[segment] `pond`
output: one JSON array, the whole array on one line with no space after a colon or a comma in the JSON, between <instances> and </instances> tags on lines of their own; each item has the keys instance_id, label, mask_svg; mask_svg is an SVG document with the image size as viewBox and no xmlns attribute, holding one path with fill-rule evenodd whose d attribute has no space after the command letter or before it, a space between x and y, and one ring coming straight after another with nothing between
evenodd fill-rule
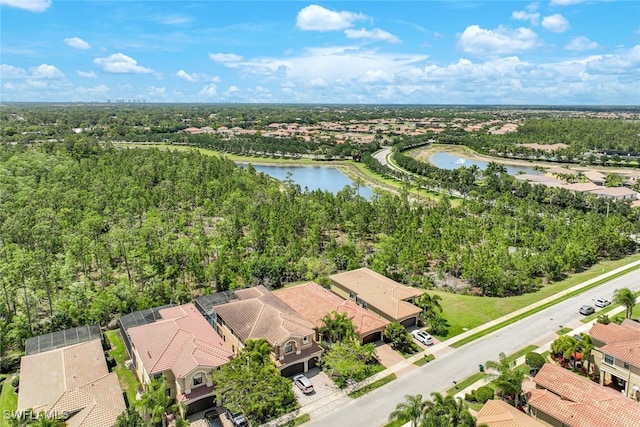
<instances>
[{"instance_id":1,"label":"pond","mask_svg":"<svg viewBox=\"0 0 640 427\"><path fill-rule=\"evenodd\" d=\"M439 152L430 156L429 161L435 166L442 169L452 170L463 166L468 167L474 165L478 166L480 170L485 170L489 162L464 158L456 155L444 152ZM544 173L534 169L533 166L505 165L508 174L512 175L516 175L523 172L527 174L539 175Z\"/></svg>"},{"instance_id":2,"label":"pond","mask_svg":"<svg viewBox=\"0 0 640 427\"><path fill-rule=\"evenodd\" d=\"M320 190L328 191L336 194L348 185L355 188L354 182L339 169L334 167L318 166L286 166L264 165L254 165L255 169L281 181L287 180L287 174L291 174L290 179L296 184L300 186L303 191L306 187L309 191ZM369 187L361 185L358 190L360 195L366 199L371 201L373 194L373 190Z\"/></svg>"}]
</instances>

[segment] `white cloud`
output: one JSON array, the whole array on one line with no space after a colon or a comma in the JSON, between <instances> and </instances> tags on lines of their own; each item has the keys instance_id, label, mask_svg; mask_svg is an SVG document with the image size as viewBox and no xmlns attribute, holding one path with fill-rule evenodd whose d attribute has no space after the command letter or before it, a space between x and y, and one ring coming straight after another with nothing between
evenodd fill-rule
<instances>
[{"instance_id":1,"label":"white cloud","mask_svg":"<svg viewBox=\"0 0 640 427\"><path fill-rule=\"evenodd\" d=\"M328 87L329 85L324 79L320 78L314 78L308 82L309 86L317 88Z\"/></svg>"},{"instance_id":2,"label":"white cloud","mask_svg":"<svg viewBox=\"0 0 640 427\"><path fill-rule=\"evenodd\" d=\"M122 53L116 53L118 54L113 54L107 57L103 57L94 59L94 63L99 66L105 71L110 73L123 74L121 73L138 74L153 73L153 70L139 65L136 60Z\"/></svg>"},{"instance_id":3,"label":"white cloud","mask_svg":"<svg viewBox=\"0 0 640 427\"><path fill-rule=\"evenodd\" d=\"M359 79L363 83L389 83L393 82L393 77L389 73L384 70L369 70Z\"/></svg>"},{"instance_id":4,"label":"white cloud","mask_svg":"<svg viewBox=\"0 0 640 427\"><path fill-rule=\"evenodd\" d=\"M232 85L224 92L223 93L224 96L231 96L239 92L239 88L237 86L233 85Z\"/></svg>"},{"instance_id":5,"label":"white cloud","mask_svg":"<svg viewBox=\"0 0 640 427\"><path fill-rule=\"evenodd\" d=\"M588 72L595 73L613 75L630 75L637 81L638 70L640 67L640 45L637 45L627 51L619 53L607 55L597 55L589 58L586 63ZM633 86L629 84L629 90ZM640 85L634 84L639 88Z\"/></svg>"},{"instance_id":6,"label":"white cloud","mask_svg":"<svg viewBox=\"0 0 640 427\"><path fill-rule=\"evenodd\" d=\"M231 53L209 53L209 58L214 61L223 63L230 62L236 62L240 61L244 58L243 57L239 55Z\"/></svg>"},{"instance_id":7,"label":"white cloud","mask_svg":"<svg viewBox=\"0 0 640 427\"><path fill-rule=\"evenodd\" d=\"M355 13L344 11L336 12L314 4L306 7L300 10L297 16L296 23L297 28L304 31L334 31L343 30L352 26L354 21L358 21L368 19L365 15L359 13Z\"/></svg>"},{"instance_id":8,"label":"white cloud","mask_svg":"<svg viewBox=\"0 0 640 427\"><path fill-rule=\"evenodd\" d=\"M70 38L65 38L64 40L67 45L74 48L84 50L89 49L90 47L89 43L77 37L74 37Z\"/></svg>"},{"instance_id":9,"label":"white cloud","mask_svg":"<svg viewBox=\"0 0 640 427\"><path fill-rule=\"evenodd\" d=\"M568 21L565 17L560 14L552 14L554 15L547 16L542 19L542 26L549 31L553 32L560 33L564 32L568 30L570 26Z\"/></svg>"},{"instance_id":10,"label":"white cloud","mask_svg":"<svg viewBox=\"0 0 640 427\"><path fill-rule=\"evenodd\" d=\"M209 84L205 86L204 86L200 92L199 93L200 95L204 97L209 98L213 97L217 95L217 88L215 84Z\"/></svg>"},{"instance_id":11,"label":"white cloud","mask_svg":"<svg viewBox=\"0 0 640 427\"><path fill-rule=\"evenodd\" d=\"M463 33L459 36L459 45L463 51L477 55L497 55L508 54L527 51L537 46L539 42L537 34L529 29L525 28L512 29L508 27L500 26L494 30L483 29L476 25L471 25L465 29Z\"/></svg>"},{"instance_id":12,"label":"white cloud","mask_svg":"<svg viewBox=\"0 0 640 427\"><path fill-rule=\"evenodd\" d=\"M8 6L22 9L27 10L33 12L43 12L51 6L51 0L0 0L0 5L4 5Z\"/></svg>"},{"instance_id":13,"label":"white cloud","mask_svg":"<svg viewBox=\"0 0 640 427\"><path fill-rule=\"evenodd\" d=\"M587 0L551 0L550 3L551 6L566 6L578 4L583 2Z\"/></svg>"},{"instance_id":14,"label":"white cloud","mask_svg":"<svg viewBox=\"0 0 640 427\"><path fill-rule=\"evenodd\" d=\"M179 70L176 74L176 76L186 81L191 82L219 82L220 78L217 76L210 76L206 74L194 73L190 74L183 70Z\"/></svg>"},{"instance_id":15,"label":"white cloud","mask_svg":"<svg viewBox=\"0 0 640 427\"><path fill-rule=\"evenodd\" d=\"M580 36L582 37L576 37L572 39L569 43L565 45L565 49L572 51L581 52L589 50L597 49L600 45L596 42L592 41L586 37Z\"/></svg>"},{"instance_id":16,"label":"white cloud","mask_svg":"<svg viewBox=\"0 0 640 427\"><path fill-rule=\"evenodd\" d=\"M359 38L386 41L392 43L399 43L400 39L396 36L386 31L376 28L371 30L363 29L358 30L352 29L346 29L344 32L347 38L354 39L361 39Z\"/></svg>"},{"instance_id":17,"label":"white cloud","mask_svg":"<svg viewBox=\"0 0 640 427\"><path fill-rule=\"evenodd\" d=\"M516 11L512 12L512 18L517 20L528 21L529 21L531 25L537 25L540 15L539 13L533 13L526 11Z\"/></svg>"},{"instance_id":18,"label":"white cloud","mask_svg":"<svg viewBox=\"0 0 640 427\"><path fill-rule=\"evenodd\" d=\"M82 71L78 70L77 72L78 76L85 78L96 78L96 74L93 71L87 72Z\"/></svg>"},{"instance_id":19,"label":"white cloud","mask_svg":"<svg viewBox=\"0 0 640 427\"><path fill-rule=\"evenodd\" d=\"M189 16L178 14L170 14L168 15L154 15L151 19L156 22L167 25L184 25L188 24L192 22L192 18Z\"/></svg>"},{"instance_id":20,"label":"white cloud","mask_svg":"<svg viewBox=\"0 0 640 427\"><path fill-rule=\"evenodd\" d=\"M2 79L15 78L23 78L27 77L26 71L22 68L6 64L0 64L0 76Z\"/></svg>"},{"instance_id":21,"label":"white cloud","mask_svg":"<svg viewBox=\"0 0 640 427\"><path fill-rule=\"evenodd\" d=\"M56 67L52 65L46 64L42 64L36 67L31 68L33 78L59 78L64 77L64 74Z\"/></svg>"}]
</instances>

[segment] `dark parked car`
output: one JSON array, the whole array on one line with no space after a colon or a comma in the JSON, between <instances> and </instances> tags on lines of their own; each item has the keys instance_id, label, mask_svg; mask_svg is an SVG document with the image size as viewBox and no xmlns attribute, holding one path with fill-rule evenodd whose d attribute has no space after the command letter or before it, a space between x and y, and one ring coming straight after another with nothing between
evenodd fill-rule
<instances>
[{"instance_id":1,"label":"dark parked car","mask_svg":"<svg viewBox=\"0 0 640 427\"><path fill-rule=\"evenodd\" d=\"M244 414L240 413L234 413L230 411L227 411L227 416L232 423L235 427L248 427L249 425L248 421Z\"/></svg>"},{"instance_id":2,"label":"dark parked car","mask_svg":"<svg viewBox=\"0 0 640 427\"><path fill-rule=\"evenodd\" d=\"M579 310L580 314L587 315L593 314L595 312L595 308L593 306L589 305L583 305Z\"/></svg>"}]
</instances>

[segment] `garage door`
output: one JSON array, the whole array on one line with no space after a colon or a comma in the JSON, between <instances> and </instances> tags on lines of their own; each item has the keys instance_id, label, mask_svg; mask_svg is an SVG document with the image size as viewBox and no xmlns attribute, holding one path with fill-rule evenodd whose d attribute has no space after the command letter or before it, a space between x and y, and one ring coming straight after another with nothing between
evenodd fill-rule
<instances>
[{"instance_id":1,"label":"garage door","mask_svg":"<svg viewBox=\"0 0 640 427\"><path fill-rule=\"evenodd\" d=\"M416 317L412 317L401 322L402 325L406 327L416 326Z\"/></svg>"},{"instance_id":2,"label":"garage door","mask_svg":"<svg viewBox=\"0 0 640 427\"><path fill-rule=\"evenodd\" d=\"M382 340L382 332L378 331L365 336L362 339L363 344L372 343L377 341Z\"/></svg>"},{"instance_id":3,"label":"garage door","mask_svg":"<svg viewBox=\"0 0 640 427\"><path fill-rule=\"evenodd\" d=\"M193 402L188 405L187 410L187 415L191 415L205 410L215 408L214 397L212 396L208 396Z\"/></svg>"},{"instance_id":4,"label":"garage door","mask_svg":"<svg viewBox=\"0 0 640 427\"><path fill-rule=\"evenodd\" d=\"M285 377L289 377L299 373L303 373L304 371L304 363L299 363L288 367L281 370L281 375Z\"/></svg>"},{"instance_id":5,"label":"garage door","mask_svg":"<svg viewBox=\"0 0 640 427\"><path fill-rule=\"evenodd\" d=\"M308 369L311 369L317 366L317 358L313 358L308 361Z\"/></svg>"}]
</instances>

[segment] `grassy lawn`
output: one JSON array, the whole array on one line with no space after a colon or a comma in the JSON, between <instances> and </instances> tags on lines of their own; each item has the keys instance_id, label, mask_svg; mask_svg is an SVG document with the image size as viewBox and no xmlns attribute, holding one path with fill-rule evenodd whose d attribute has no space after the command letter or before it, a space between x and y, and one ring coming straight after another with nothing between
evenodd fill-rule
<instances>
[{"instance_id":1,"label":"grassy lawn","mask_svg":"<svg viewBox=\"0 0 640 427\"><path fill-rule=\"evenodd\" d=\"M525 356L526 354L535 350L539 347L535 345L529 345L514 353L507 356L506 359L510 361L515 361L521 357Z\"/></svg>"},{"instance_id":2,"label":"grassy lawn","mask_svg":"<svg viewBox=\"0 0 640 427\"><path fill-rule=\"evenodd\" d=\"M135 375L131 370L126 368L124 363L127 359L127 354L122 339L118 330L111 330L104 333L107 340L110 344L112 348L109 352L109 355L115 359L118 365L113 370L117 374L121 387L125 391L130 405L134 406L136 402L136 394L140 385Z\"/></svg>"},{"instance_id":3,"label":"grassy lawn","mask_svg":"<svg viewBox=\"0 0 640 427\"><path fill-rule=\"evenodd\" d=\"M454 386L445 391L444 395L453 395L485 378L488 374L485 372L477 372L462 380L457 383L457 388Z\"/></svg>"},{"instance_id":4,"label":"grassy lawn","mask_svg":"<svg viewBox=\"0 0 640 427\"><path fill-rule=\"evenodd\" d=\"M388 383L396 379L397 378L396 374L390 374L359 389L349 394L350 397L355 398L361 397L361 396L366 394L371 391L383 386Z\"/></svg>"},{"instance_id":5,"label":"grassy lawn","mask_svg":"<svg viewBox=\"0 0 640 427\"><path fill-rule=\"evenodd\" d=\"M568 327L564 327L559 330L555 332L559 335L564 335L573 330L573 329Z\"/></svg>"},{"instance_id":6,"label":"grassy lawn","mask_svg":"<svg viewBox=\"0 0 640 427\"><path fill-rule=\"evenodd\" d=\"M466 295L462 295L441 291L428 291L438 295L442 298L441 306L449 325L448 335L444 336L438 336L439 339L447 339L486 323L562 291L602 274L623 266L629 263L640 259L640 253L618 260L601 262L583 272L575 274L565 280L544 286L536 292L512 297L501 298L493 297L478 297Z\"/></svg>"},{"instance_id":7,"label":"grassy lawn","mask_svg":"<svg viewBox=\"0 0 640 427\"><path fill-rule=\"evenodd\" d=\"M15 411L17 408L17 404L18 398L11 385L11 376L7 376L1 386L0 397L0 407L2 411L0 415L0 427L8 427L10 426L9 422L5 418L3 411Z\"/></svg>"},{"instance_id":8,"label":"grassy lawn","mask_svg":"<svg viewBox=\"0 0 640 427\"><path fill-rule=\"evenodd\" d=\"M432 354L427 354L422 358L414 362L413 364L417 366L422 366L433 360L435 360L435 356Z\"/></svg>"}]
</instances>

